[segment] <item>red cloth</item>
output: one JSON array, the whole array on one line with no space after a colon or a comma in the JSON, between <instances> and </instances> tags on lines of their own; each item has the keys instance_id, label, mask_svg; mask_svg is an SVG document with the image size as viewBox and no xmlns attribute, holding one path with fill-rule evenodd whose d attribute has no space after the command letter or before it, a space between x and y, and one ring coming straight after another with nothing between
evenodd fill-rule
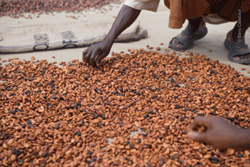
<instances>
[{"instance_id":1,"label":"red cloth","mask_svg":"<svg viewBox=\"0 0 250 167\"><path fill-rule=\"evenodd\" d=\"M175 29L181 28L183 24L186 19L192 19L204 16L205 15L212 13L216 13L217 14L221 17L229 21L234 21L238 20L238 16L239 10L238 12L239 8L243 14L244 13L250 10L250 0L165 0L165 4L170 10L169 27L172 28L177 28Z\"/></svg>"}]
</instances>

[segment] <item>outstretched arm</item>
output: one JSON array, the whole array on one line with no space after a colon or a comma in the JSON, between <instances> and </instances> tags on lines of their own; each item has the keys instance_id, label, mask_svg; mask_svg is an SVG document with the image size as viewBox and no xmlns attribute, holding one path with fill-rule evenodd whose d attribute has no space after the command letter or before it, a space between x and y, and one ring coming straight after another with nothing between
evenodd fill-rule
<instances>
[{"instance_id":1,"label":"outstretched arm","mask_svg":"<svg viewBox=\"0 0 250 167\"><path fill-rule=\"evenodd\" d=\"M92 45L87 49L83 52L83 60L93 66L95 65L99 66L100 63L102 59L108 55L114 42L118 36L136 20L140 13L140 10L135 9L125 5L123 5L118 15L109 32L102 42L95 44Z\"/></svg>"},{"instance_id":2,"label":"outstretched arm","mask_svg":"<svg viewBox=\"0 0 250 167\"><path fill-rule=\"evenodd\" d=\"M243 129L236 126L231 123L225 119L223 118L212 116L207 116L203 117L197 117L191 125L188 133L188 137L198 142L204 142L215 147L220 149L225 150L229 148L232 148L238 151L249 150L250 150L250 129Z\"/></svg>"}]
</instances>

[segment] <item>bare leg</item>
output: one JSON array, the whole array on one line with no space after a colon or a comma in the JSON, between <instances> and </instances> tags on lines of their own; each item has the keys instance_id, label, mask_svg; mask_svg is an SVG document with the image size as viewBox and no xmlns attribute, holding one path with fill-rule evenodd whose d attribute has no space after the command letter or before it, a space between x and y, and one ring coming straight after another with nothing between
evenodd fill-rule
<instances>
[{"instance_id":1,"label":"bare leg","mask_svg":"<svg viewBox=\"0 0 250 167\"><path fill-rule=\"evenodd\" d=\"M192 34L204 28L205 27L205 23L202 18L203 17L198 17L200 18L192 19L188 19L188 24L184 31L187 31L191 33ZM177 39L173 39L172 44L175 45L175 46L180 48L184 46L182 43L180 43Z\"/></svg>"}]
</instances>

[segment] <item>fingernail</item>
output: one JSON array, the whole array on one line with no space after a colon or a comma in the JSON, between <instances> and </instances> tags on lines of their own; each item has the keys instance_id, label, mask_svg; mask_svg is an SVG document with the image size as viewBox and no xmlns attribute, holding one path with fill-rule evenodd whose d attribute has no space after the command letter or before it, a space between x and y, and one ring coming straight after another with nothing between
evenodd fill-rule
<instances>
[{"instance_id":1,"label":"fingernail","mask_svg":"<svg viewBox=\"0 0 250 167\"><path fill-rule=\"evenodd\" d=\"M196 137L198 135L197 132L191 131L187 133L187 136L192 139Z\"/></svg>"}]
</instances>

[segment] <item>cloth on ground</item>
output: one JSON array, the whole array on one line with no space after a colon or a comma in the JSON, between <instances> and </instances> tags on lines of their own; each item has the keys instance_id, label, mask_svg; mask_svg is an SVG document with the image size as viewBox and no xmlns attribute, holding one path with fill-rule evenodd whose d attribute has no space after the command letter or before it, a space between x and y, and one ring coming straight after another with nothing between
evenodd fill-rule
<instances>
[{"instance_id":1,"label":"cloth on ground","mask_svg":"<svg viewBox=\"0 0 250 167\"><path fill-rule=\"evenodd\" d=\"M0 53L16 53L57 49L69 48L84 47L102 41L107 34L111 27L115 19L106 19L108 20L96 21L65 22L51 23L47 23L28 25L17 25L14 27L9 27L1 30L2 41L0 41ZM147 30L141 28L139 21L136 21L117 38L115 42L123 42L136 41L141 39L147 36Z\"/></svg>"}]
</instances>

